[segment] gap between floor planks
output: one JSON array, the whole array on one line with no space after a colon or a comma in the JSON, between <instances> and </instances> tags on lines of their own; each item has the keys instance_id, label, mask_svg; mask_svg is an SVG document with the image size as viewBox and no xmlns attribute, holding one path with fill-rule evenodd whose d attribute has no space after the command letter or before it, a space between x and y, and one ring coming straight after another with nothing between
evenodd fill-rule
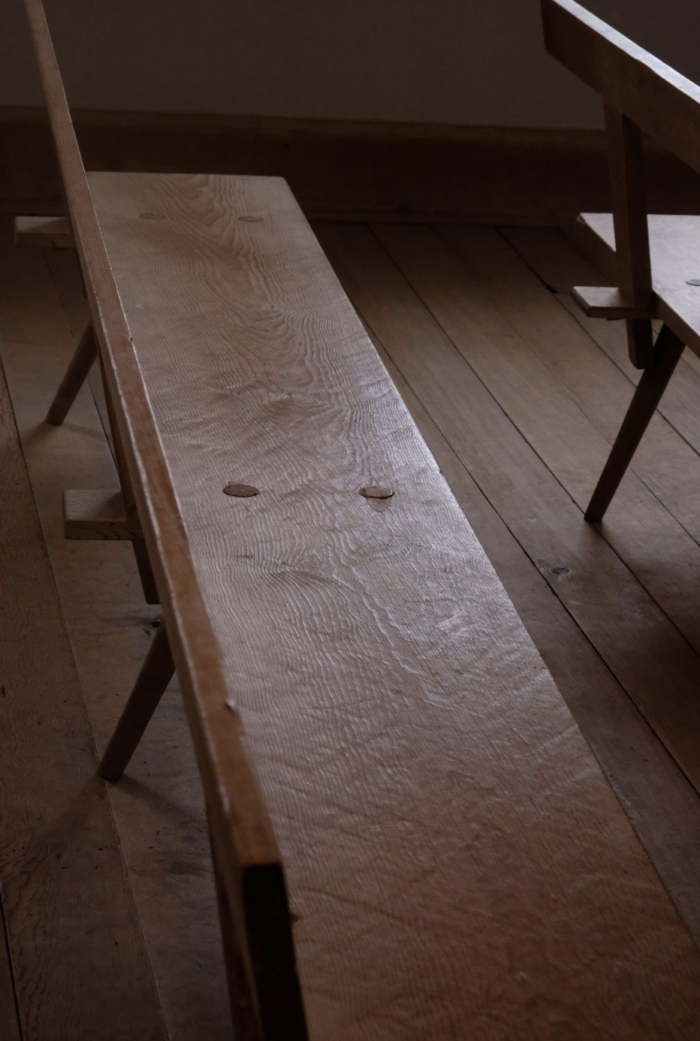
<instances>
[{"instance_id":1,"label":"gap between floor planks","mask_svg":"<svg viewBox=\"0 0 700 1041\"><path fill-rule=\"evenodd\" d=\"M128 544L65 541L62 530L61 499L65 487L114 487L116 478L112 457L88 387L84 388L63 427L50 429L42 423L47 407L75 345L44 258L38 251L13 249L6 235L0 242L0 324L5 335L1 351L39 511L98 747L104 749L149 645L159 608L145 606L131 548ZM230 1017L202 797L188 730L175 684L166 695L123 781L109 790L160 995L171 1041L218 1041L230 1037ZM66 278L60 285L72 328L81 329L85 306L79 282Z\"/></svg>"},{"instance_id":2,"label":"gap between floor planks","mask_svg":"<svg viewBox=\"0 0 700 1041\"><path fill-rule=\"evenodd\" d=\"M427 229L379 229L384 246L365 228L317 227L319 235L346 288L376 340L385 348L406 385L421 402L423 434L428 413L434 434L427 438L461 503L593 747L631 813L643 839L697 937L699 921L694 883L700 858L700 801L634 708L624 689L659 728L688 771L698 775L694 758L698 721L693 701L700 659L601 535L583 523L581 510L505 412L526 379L537 380L545 421L528 432L543 434L548 419L556 432L562 417L548 405L542 387L567 400L565 416L575 419L574 434L588 421L563 388L553 386L544 365L476 287L455 255ZM412 266L410 285L383 247L392 246L396 261L401 241L425 246L426 238L434 248L425 252L419 276ZM667 672L656 659L660 653L672 661L671 680L678 689L678 703L667 710ZM457 308L461 329L450 328L459 350L444 331L448 308ZM588 424L585 434L604 460L607 445ZM462 487L456 483L454 457L461 461ZM576 457L562 478L575 481ZM431 309L441 312L442 327L425 304L430 294ZM527 354L525 377L517 362L517 355ZM446 443L452 460L450 474L445 463ZM558 599L544 595L544 579ZM473 478L464 492L464 470ZM409 268L408 254L402 252L400 263ZM423 277L432 272L429 294ZM687 734L694 713L696 729Z\"/></svg>"}]
</instances>

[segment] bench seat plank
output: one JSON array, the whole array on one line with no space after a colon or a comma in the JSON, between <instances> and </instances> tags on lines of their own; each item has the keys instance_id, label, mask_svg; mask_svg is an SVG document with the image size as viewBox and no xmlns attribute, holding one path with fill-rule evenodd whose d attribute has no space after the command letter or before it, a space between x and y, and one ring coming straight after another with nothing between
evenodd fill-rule
<instances>
[{"instance_id":1,"label":"bench seat plank","mask_svg":"<svg viewBox=\"0 0 700 1041\"><path fill-rule=\"evenodd\" d=\"M91 173L89 179L96 211L186 528L196 572L225 663L228 704L240 714L285 866L310 1037L335 1041L539 1037L689 1038L698 1032L700 956L422 439L285 183L275 178ZM227 495L229 485L251 485L259 494ZM385 488L382 499L360 491Z\"/></svg>"},{"instance_id":2,"label":"bench seat plank","mask_svg":"<svg viewBox=\"0 0 700 1041\"><path fill-rule=\"evenodd\" d=\"M652 285L657 298L656 307L658 317L669 325L676 333L696 354L700 354L700 283L700 268L700 215L685 215L649 214L648 219L652 272ZM586 213L581 215L577 223L576 236L582 248L613 282L616 278L615 238L612 215L608 213Z\"/></svg>"}]
</instances>

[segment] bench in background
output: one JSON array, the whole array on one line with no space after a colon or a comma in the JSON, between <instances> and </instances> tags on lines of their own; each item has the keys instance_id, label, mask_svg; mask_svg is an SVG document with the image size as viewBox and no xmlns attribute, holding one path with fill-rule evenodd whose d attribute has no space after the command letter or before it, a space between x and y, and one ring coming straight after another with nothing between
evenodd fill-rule
<instances>
[{"instance_id":1,"label":"bench in background","mask_svg":"<svg viewBox=\"0 0 700 1041\"><path fill-rule=\"evenodd\" d=\"M686 346L700 355L700 221L692 216L647 215L642 130L698 172L700 168L700 87L626 38L572 0L542 0L547 50L602 96L606 107L613 214L582 214L575 238L616 284L618 288L576 287L572 295L588 316L626 320L631 361L644 372L585 516L588 520L601 522ZM664 324L654 344L652 322L657 317Z\"/></svg>"}]
</instances>

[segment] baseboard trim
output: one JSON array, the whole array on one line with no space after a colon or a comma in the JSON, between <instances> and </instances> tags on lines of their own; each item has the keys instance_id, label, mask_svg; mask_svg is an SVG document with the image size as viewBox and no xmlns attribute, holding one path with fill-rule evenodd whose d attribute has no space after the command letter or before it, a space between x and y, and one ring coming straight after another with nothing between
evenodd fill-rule
<instances>
[{"instance_id":1,"label":"baseboard trim","mask_svg":"<svg viewBox=\"0 0 700 1041\"><path fill-rule=\"evenodd\" d=\"M609 208L604 136L600 131L525 128L461 127L375 122L285 119L269 117L117 112L77 110L73 115L87 169L109 170L248 173L286 177L305 211L312 219L390 221L455 221L508 224L568 224L581 212ZM58 213L62 208L60 184L45 114L41 108L0 108L0 211L12 213ZM650 209L659 212L700 212L700 177L669 154L651 147L647 155Z\"/></svg>"}]
</instances>

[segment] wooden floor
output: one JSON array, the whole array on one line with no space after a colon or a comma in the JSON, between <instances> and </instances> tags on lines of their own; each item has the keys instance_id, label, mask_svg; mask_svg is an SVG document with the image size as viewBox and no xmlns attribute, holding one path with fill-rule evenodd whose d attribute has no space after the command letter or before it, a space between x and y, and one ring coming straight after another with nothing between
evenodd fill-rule
<instances>
[{"instance_id":1,"label":"wooden floor","mask_svg":"<svg viewBox=\"0 0 700 1041\"><path fill-rule=\"evenodd\" d=\"M605 283L557 230L409 226L319 225L317 232L445 475L696 939L700 939L700 496L700 360L686 356L603 525L590 527L582 513L634 387L622 330L616 323L591 322L575 314L566 294L571 285ZM115 479L95 372L63 429L47 428L41 421L86 315L72 254L14 249L6 227L0 242L0 352L34 500L8 411L3 421L3 498L0 502L0 574L17 574L18 532L30 532L22 551L36 555L30 582L6 581L0 602L0 655L33 665L14 669L13 682L26 703L1 697L0 791L13 812L1 815L0 865L6 932L0 932L0 1026L3 1038L62 1039L40 1016L42 992L51 992L55 1015L67 1016L86 985L67 970L62 946L85 925L73 905L77 886L86 890L94 913L108 878L131 946L98 961L94 954L113 925L108 913L90 942L93 960L106 970L90 975L91 1008L110 995L116 971L128 986L135 950L140 980L148 978L148 958L159 996L142 984L143 1039L163 1036L151 1006L159 1003L171 1041L213 1041L230 1035L204 817L190 743L175 684L160 709L125 779L107 793L91 779L93 758L80 688L98 749L103 749L158 622L157 610L144 605L129 545L63 541L60 503L62 488L110 487ZM56 893L50 871L17 854L49 798L66 814L60 782L64 762L96 792L90 825L101 837L106 870L98 883L85 872ZM29 696L69 706L37 744L36 711L26 709ZM66 935L51 934L53 956L38 954L43 913L59 922ZM65 838L48 829L42 849L47 862ZM47 889L29 901L19 883L29 868L34 885ZM82 1037L116 1037L110 1026L92 1026ZM43 566L36 507L53 573ZM80 815L72 804L71 836L80 843ZM17 750L34 755L31 773Z\"/></svg>"}]
</instances>

